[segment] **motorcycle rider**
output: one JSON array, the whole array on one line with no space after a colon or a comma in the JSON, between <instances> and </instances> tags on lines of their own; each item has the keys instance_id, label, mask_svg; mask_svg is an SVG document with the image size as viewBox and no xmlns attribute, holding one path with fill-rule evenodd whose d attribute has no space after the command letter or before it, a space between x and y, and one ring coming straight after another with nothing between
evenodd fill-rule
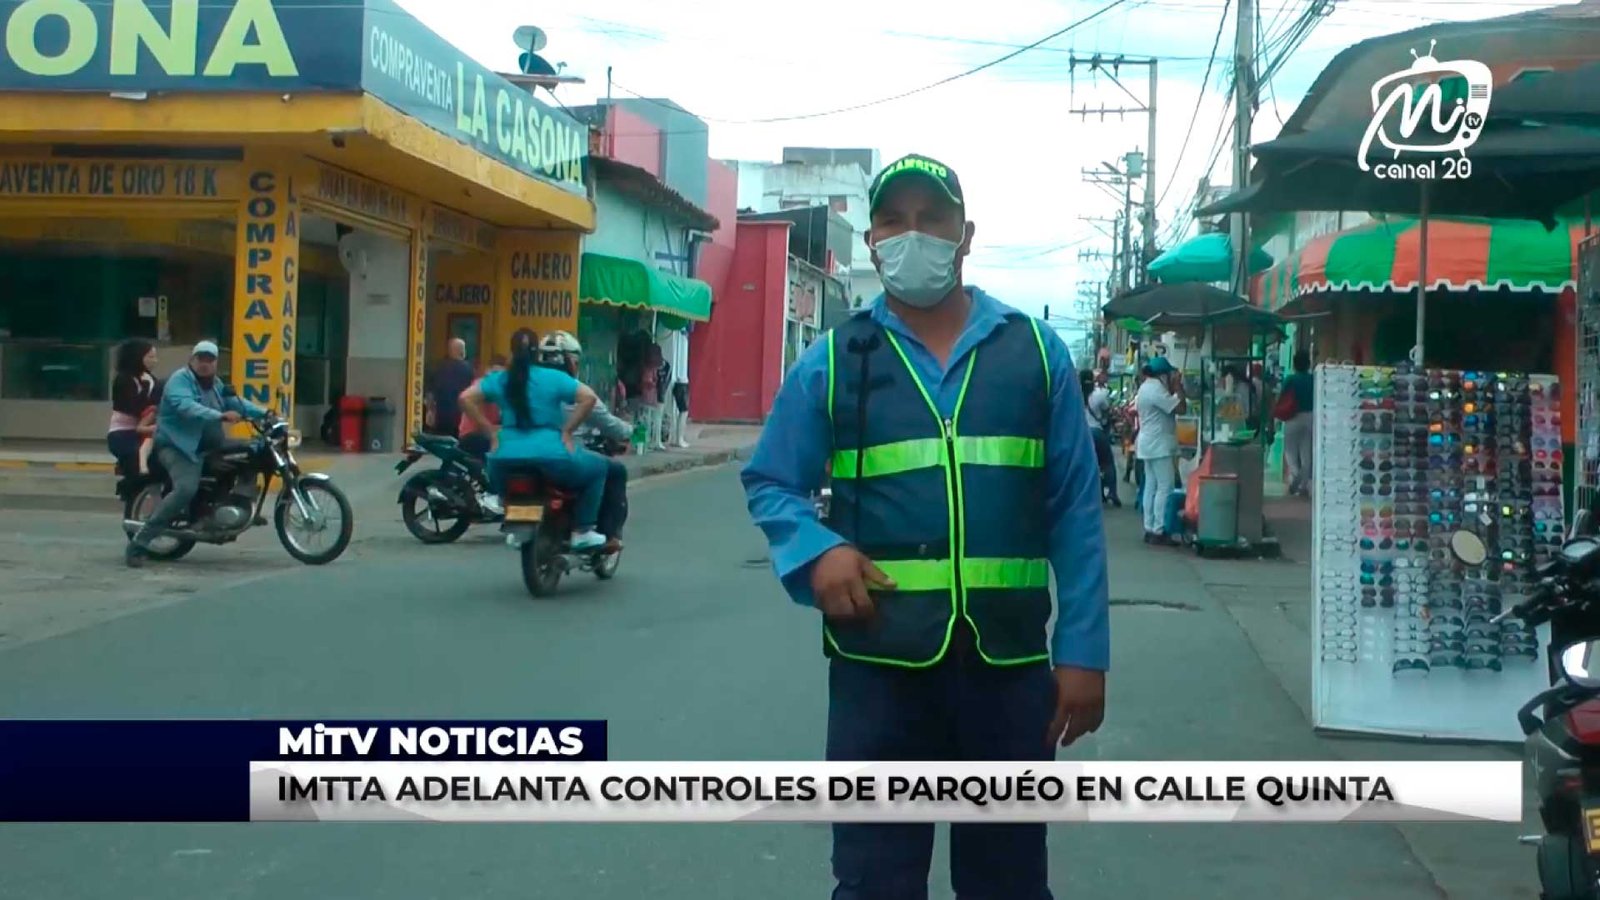
<instances>
[{"instance_id":1,"label":"motorcycle rider","mask_svg":"<svg viewBox=\"0 0 1600 900\"><path fill-rule=\"evenodd\" d=\"M606 455L607 469L600 515L597 528L607 539L606 551L611 554L622 549L620 534L627 515L627 469L616 457ZM545 336L540 345L540 363L578 377L582 346L574 336L564 331L555 331ZM610 412L603 401L598 400L585 423L585 434L598 432L606 441L626 446L631 437L634 426Z\"/></svg>"},{"instance_id":2,"label":"motorcycle rider","mask_svg":"<svg viewBox=\"0 0 1600 900\"><path fill-rule=\"evenodd\" d=\"M579 552L602 549L607 541L596 529L606 473L605 459L577 444L575 433L599 401L594 391L565 373L535 365L537 350L531 330L514 335L511 368L490 374L460 395L463 409L491 438L489 473L493 493L485 505L489 510L501 510L499 498L506 465L519 462L536 465L550 482L577 493L571 549ZM482 411L485 401L501 408L503 421L498 428L490 424Z\"/></svg>"},{"instance_id":3,"label":"motorcycle rider","mask_svg":"<svg viewBox=\"0 0 1600 900\"><path fill-rule=\"evenodd\" d=\"M187 513L201 481L204 454L227 443L223 425L266 416L268 411L234 395L218 374L218 346L211 340L202 340L194 346L186 366L173 373L165 384L158 410L153 452L166 473L171 488L124 551L129 567L141 567L148 556L149 543L171 522Z\"/></svg>"}]
</instances>

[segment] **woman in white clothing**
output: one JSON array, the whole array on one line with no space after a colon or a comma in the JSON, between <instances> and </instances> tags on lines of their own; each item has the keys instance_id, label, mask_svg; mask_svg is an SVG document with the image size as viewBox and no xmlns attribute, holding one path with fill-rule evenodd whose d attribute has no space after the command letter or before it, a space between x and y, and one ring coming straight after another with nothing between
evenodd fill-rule
<instances>
[{"instance_id":1,"label":"woman in white clothing","mask_svg":"<svg viewBox=\"0 0 1600 900\"><path fill-rule=\"evenodd\" d=\"M1167 503L1175 483L1178 448L1176 417L1188 410L1181 376L1164 356L1153 358L1148 367L1152 376L1141 384L1136 397L1139 429L1135 450L1144 467L1144 491L1142 502L1145 542L1152 544L1173 544L1176 538L1165 533L1164 522Z\"/></svg>"}]
</instances>

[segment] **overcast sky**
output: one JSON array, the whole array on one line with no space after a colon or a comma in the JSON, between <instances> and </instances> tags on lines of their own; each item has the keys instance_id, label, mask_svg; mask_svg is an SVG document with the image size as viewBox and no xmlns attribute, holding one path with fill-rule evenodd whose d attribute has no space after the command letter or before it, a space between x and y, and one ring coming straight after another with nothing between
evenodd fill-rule
<instances>
[{"instance_id":1,"label":"overcast sky","mask_svg":"<svg viewBox=\"0 0 1600 900\"><path fill-rule=\"evenodd\" d=\"M613 96L668 97L708 122L714 158L777 161L784 146L877 147L885 162L910 151L928 154L953 166L962 178L977 234L966 280L1029 312L1069 309L1081 280L1105 281L1105 264L1078 258L1081 250L1110 251L1110 241L1078 216L1113 217L1121 202L1083 180L1081 171L1147 144L1147 122L1142 114L1104 121L1069 115L1070 108L1133 106L1136 101L1104 76L1068 72L1069 52L1160 56L1157 104L1158 231L1164 232L1189 202L1212 157L1228 105L1235 11L1231 7L1210 81L1202 83L1225 0L1128 0L1093 21L1000 65L903 99L833 115L814 115L888 97L964 72L1095 13L1110 0L994 0L930 5L926 0L813 0L800 4L714 0L622 0L583 4L583 13L504 0L461 0L399 0L414 15L481 62L499 70L514 70L517 54L510 37L516 25L536 24L550 36L544 57L588 81L557 92L571 106L605 96L610 66ZM1556 4L1534 0L1340 0L1271 83L1252 132L1255 142L1272 138L1322 68L1339 50L1360 40L1444 20L1484 18ZM1309 4L1309 0L1257 0L1269 45ZM1124 70L1121 81L1142 100L1148 90L1143 69ZM1231 159L1225 146L1211 172L1215 184L1231 181ZM794 115L790 122L751 122Z\"/></svg>"}]
</instances>

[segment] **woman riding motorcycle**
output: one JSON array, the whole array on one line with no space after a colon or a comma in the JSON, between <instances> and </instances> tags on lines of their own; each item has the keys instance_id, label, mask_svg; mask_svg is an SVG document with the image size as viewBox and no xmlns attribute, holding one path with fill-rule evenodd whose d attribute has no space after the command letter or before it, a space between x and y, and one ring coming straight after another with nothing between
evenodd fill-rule
<instances>
[{"instance_id":1,"label":"woman riding motorcycle","mask_svg":"<svg viewBox=\"0 0 1600 900\"><path fill-rule=\"evenodd\" d=\"M516 463L534 463L552 483L577 493L571 546L574 552L602 548L607 540L596 530L607 466L605 459L579 445L574 434L598 403L597 394L566 373L535 364L534 335L522 331L513 340L511 368L492 373L461 394L462 410L490 437L489 474L492 494L483 505L498 511L506 467ZM487 400L501 409L502 424L497 428L488 421L481 406Z\"/></svg>"}]
</instances>

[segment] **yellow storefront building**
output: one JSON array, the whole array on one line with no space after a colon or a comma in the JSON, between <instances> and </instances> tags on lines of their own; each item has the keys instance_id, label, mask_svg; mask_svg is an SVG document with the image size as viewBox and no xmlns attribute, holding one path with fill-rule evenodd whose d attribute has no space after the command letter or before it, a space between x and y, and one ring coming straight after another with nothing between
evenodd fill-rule
<instances>
[{"instance_id":1,"label":"yellow storefront building","mask_svg":"<svg viewBox=\"0 0 1600 900\"><path fill-rule=\"evenodd\" d=\"M249 400L278 409L309 436L341 395L385 398L396 411L387 439L396 442L422 424L424 375L451 336L462 337L478 362L504 351L517 330L576 329L580 241L594 226L594 207L585 184L588 138L586 126L470 59L388 0L0 0L5 53L0 60L0 442L97 440L105 431L115 345L134 336L157 344L165 376L202 337L220 342L231 383Z\"/></svg>"}]
</instances>

